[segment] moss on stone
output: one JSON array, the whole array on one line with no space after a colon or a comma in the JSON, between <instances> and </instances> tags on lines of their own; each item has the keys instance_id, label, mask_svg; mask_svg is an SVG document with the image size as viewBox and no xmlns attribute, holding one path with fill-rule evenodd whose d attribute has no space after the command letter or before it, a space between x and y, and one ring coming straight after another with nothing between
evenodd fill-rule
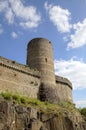
<instances>
[{"instance_id":1,"label":"moss on stone","mask_svg":"<svg viewBox=\"0 0 86 130\"><path fill-rule=\"evenodd\" d=\"M47 102L43 102L37 99L32 98L28 98L20 95L18 93L14 94L11 94L13 93L6 91L8 92L4 92L0 94L3 98L7 100L14 101L19 104L24 105L28 107L32 107L37 109L41 112L46 113L61 114L64 113L62 114L67 113L65 114L70 113L74 113L74 111L78 111L77 110L74 105L75 104L73 104L69 102L62 102L59 104L52 103L52 104Z\"/></svg>"}]
</instances>

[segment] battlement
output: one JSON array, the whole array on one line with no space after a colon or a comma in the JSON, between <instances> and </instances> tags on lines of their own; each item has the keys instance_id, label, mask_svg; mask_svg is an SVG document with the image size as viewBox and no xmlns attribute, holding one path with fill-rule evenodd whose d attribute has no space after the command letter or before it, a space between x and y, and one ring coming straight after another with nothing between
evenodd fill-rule
<instances>
[{"instance_id":1,"label":"battlement","mask_svg":"<svg viewBox=\"0 0 86 130\"><path fill-rule=\"evenodd\" d=\"M56 83L60 83L68 85L72 90L72 83L66 78L59 76L56 75L55 77L56 79Z\"/></svg>"},{"instance_id":2,"label":"battlement","mask_svg":"<svg viewBox=\"0 0 86 130\"><path fill-rule=\"evenodd\" d=\"M12 69L19 72L24 73L28 75L31 75L35 77L40 78L40 72L38 70L34 69L34 70L29 67L30 66L19 64L21 63L18 63L15 61L10 60L0 56L0 66L6 67L10 69Z\"/></svg>"},{"instance_id":3,"label":"battlement","mask_svg":"<svg viewBox=\"0 0 86 130\"><path fill-rule=\"evenodd\" d=\"M9 91L12 93L20 93L20 94L31 98L35 98L52 103L58 103L61 101L67 101L72 102L72 85L70 81L66 78L55 75L54 68L53 52L52 43L48 40L44 38L35 38L30 41L27 46L27 54L26 65L21 64L16 62L16 61L4 58L5 57L0 56L0 93L8 90Z\"/></svg>"}]
</instances>

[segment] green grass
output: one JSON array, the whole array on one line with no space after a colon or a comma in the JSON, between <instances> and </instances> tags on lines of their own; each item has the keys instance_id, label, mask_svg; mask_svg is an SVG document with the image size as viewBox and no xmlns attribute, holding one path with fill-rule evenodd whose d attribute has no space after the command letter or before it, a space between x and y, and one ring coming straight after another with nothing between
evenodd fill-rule
<instances>
[{"instance_id":1,"label":"green grass","mask_svg":"<svg viewBox=\"0 0 86 130\"><path fill-rule=\"evenodd\" d=\"M66 102L62 102L60 105L56 104L52 103L54 104L51 104L47 102L43 102L37 99L32 98L28 98L20 95L21 94L16 93L18 94L11 94L13 93L6 91L8 92L4 92L0 94L3 98L7 100L14 101L19 104L24 105L27 107L32 107L37 109L42 112L47 113L60 114L65 112L63 111L67 111L69 113L70 112L74 112L76 110L74 105L71 103Z\"/></svg>"},{"instance_id":2,"label":"green grass","mask_svg":"<svg viewBox=\"0 0 86 130\"><path fill-rule=\"evenodd\" d=\"M61 109L64 109L62 110L70 114L71 114L77 111L78 113L78 111L75 106L76 105L70 102L66 102L64 101L60 103Z\"/></svg>"},{"instance_id":3,"label":"green grass","mask_svg":"<svg viewBox=\"0 0 86 130\"><path fill-rule=\"evenodd\" d=\"M5 92L4 92L0 94L5 100L14 101L18 103L19 104L24 105L28 107L32 107L37 109L45 113L59 113L60 109L58 105L56 104L51 104L47 102L43 102L37 99L32 98L28 98L20 95L21 94L16 93L18 94L11 94L11 92L7 92L9 91Z\"/></svg>"},{"instance_id":4,"label":"green grass","mask_svg":"<svg viewBox=\"0 0 86 130\"><path fill-rule=\"evenodd\" d=\"M11 92L7 91L8 92L3 92L0 94L4 99L12 101L12 100L15 101L20 104L24 104L28 103L28 99L26 97L19 95L21 94L15 93L17 94L12 94Z\"/></svg>"},{"instance_id":5,"label":"green grass","mask_svg":"<svg viewBox=\"0 0 86 130\"><path fill-rule=\"evenodd\" d=\"M7 100L11 100L12 96L10 92L6 91L8 92L2 93L0 94L3 98Z\"/></svg>"}]
</instances>

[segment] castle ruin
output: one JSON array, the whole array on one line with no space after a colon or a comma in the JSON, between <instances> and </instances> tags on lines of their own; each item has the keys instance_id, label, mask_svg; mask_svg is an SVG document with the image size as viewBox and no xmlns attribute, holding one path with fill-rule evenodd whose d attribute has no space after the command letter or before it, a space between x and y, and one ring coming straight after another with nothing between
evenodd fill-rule
<instances>
[{"instance_id":1,"label":"castle ruin","mask_svg":"<svg viewBox=\"0 0 86 130\"><path fill-rule=\"evenodd\" d=\"M47 101L51 103L55 102L56 103L60 102L61 101L65 101L72 102L72 85L70 81L66 78L55 75L54 68L54 61L53 56L52 43L46 39L42 38L35 38L30 41L27 46L27 56L26 65L21 64L11 60L1 57L0 58L0 93L3 92L9 91L12 93L18 93L24 96L26 96L32 98L40 99L42 101Z\"/></svg>"}]
</instances>

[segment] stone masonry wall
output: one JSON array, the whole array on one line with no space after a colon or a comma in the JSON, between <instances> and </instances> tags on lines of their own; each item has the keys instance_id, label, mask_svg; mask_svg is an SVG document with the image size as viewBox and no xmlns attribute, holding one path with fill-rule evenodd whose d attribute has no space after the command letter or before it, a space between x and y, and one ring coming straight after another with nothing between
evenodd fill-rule
<instances>
[{"instance_id":1,"label":"stone masonry wall","mask_svg":"<svg viewBox=\"0 0 86 130\"><path fill-rule=\"evenodd\" d=\"M35 68L41 72L41 82L45 83L49 83L49 84L51 83L55 85L55 76L54 67L53 52L52 45L50 41L44 38L34 38L36 39L32 39L29 43L27 47L27 63L30 67L34 69Z\"/></svg>"},{"instance_id":2,"label":"stone masonry wall","mask_svg":"<svg viewBox=\"0 0 86 130\"><path fill-rule=\"evenodd\" d=\"M9 64L8 62L7 64L5 59L3 59L4 61L3 63L1 59L0 62L0 92L2 92L7 91L7 90L12 92L13 93L20 93L22 95L34 98L37 98L40 84L40 77L39 72L34 71L36 72L34 72L30 70L29 72L27 68L28 68L28 66L25 70L23 66L22 68L23 65L17 65L17 63L9 63L12 62L8 60Z\"/></svg>"},{"instance_id":3,"label":"stone masonry wall","mask_svg":"<svg viewBox=\"0 0 86 130\"><path fill-rule=\"evenodd\" d=\"M28 66L20 64L14 61L9 60L2 57L0 57L0 93L9 90L7 91L11 91L13 93L20 93L22 95L33 98L39 98L40 91L41 92L42 96L42 98L46 98L47 96L47 101L49 100L53 102L53 98L55 101L55 102L64 101L68 101L72 102L72 86L71 82L67 79L59 76L56 76L56 84L53 88L51 83L47 85L45 85L45 87L43 91L43 94L40 90L41 82L40 77L41 75L39 71L30 69ZM46 96L46 97L43 96L47 95ZM51 91L52 90L53 90L55 91ZM53 94L51 93L53 92Z\"/></svg>"},{"instance_id":4,"label":"stone masonry wall","mask_svg":"<svg viewBox=\"0 0 86 130\"><path fill-rule=\"evenodd\" d=\"M72 102L72 86L71 82L67 79L59 76L56 76L56 83L57 93L60 100L61 101L67 101Z\"/></svg>"}]
</instances>

